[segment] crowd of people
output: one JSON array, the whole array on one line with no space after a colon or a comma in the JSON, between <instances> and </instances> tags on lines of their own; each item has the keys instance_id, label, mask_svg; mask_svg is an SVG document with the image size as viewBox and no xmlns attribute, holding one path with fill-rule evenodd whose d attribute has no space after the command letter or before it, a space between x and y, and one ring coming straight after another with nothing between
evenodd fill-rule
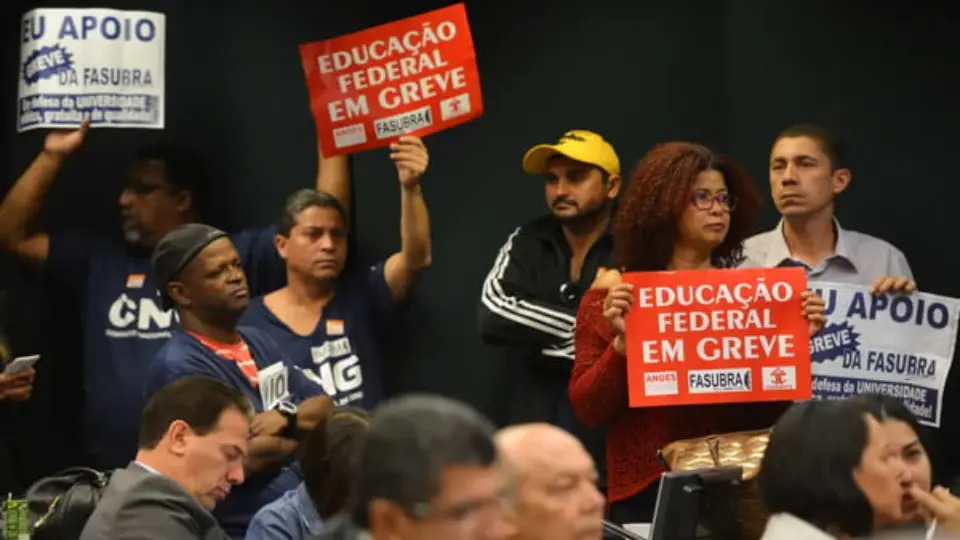
<instances>
[{"instance_id":1,"label":"crowd of people","mask_svg":"<svg viewBox=\"0 0 960 540\"><path fill-rule=\"evenodd\" d=\"M824 127L798 124L783 131L772 144L768 182L782 221L772 230L754 235L761 197L749 176L736 161L699 144L674 141L654 146L623 179L617 151L599 134L577 129L525 153L522 169L543 178L548 213L510 233L481 287L478 317L480 337L510 357L509 425L499 431L466 405L435 396L408 396L386 401L381 380L388 331L409 324L405 314L420 273L431 264L430 221L421 186L430 156L421 138L402 136L388 148L401 190L400 249L372 267L348 266L347 240L353 211L347 158L320 156L316 185L290 195L275 226L231 234L201 223L210 179L196 156L174 147L147 147L133 162L120 197L122 240L75 231L52 234L37 231L34 221L46 192L70 155L81 147L89 129L48 133L44 148L0 204L0 245L77 294L83 307L84 432L89 466L114 473L81 538L106 538L373 539L600 538L604 518L619 525L652 521L663 468L657 450L679 439L774 426L759 478L765 508L771 513L764 538L843 538L877 534L912 534L936 515L940 532L958 530L960 502L933 482L916 418L894 399L865 395L842 402L768 403L630 408L627 397L626 317L635 298L623 272L801 267L809 280L869 285L873 295L910 294L918 289L903 253L884 240L842 228L835 216L836 199L852 181L844 145ZM35 372L0 377L0 398L27 399ZM803 294L802 311L812 336L825 325L824 301L810 290Z\"/></svg>"}]
</instances>

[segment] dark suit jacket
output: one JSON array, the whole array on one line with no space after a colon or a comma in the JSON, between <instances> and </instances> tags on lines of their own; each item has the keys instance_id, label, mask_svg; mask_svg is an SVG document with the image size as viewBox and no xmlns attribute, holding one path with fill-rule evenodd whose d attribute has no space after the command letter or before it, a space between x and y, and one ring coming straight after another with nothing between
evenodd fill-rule
<instances>
[{"instance_id":1,"label":"dark suit jacket","mask_svg":"<svg viewBox=\"0 0 960 540\"><path fill-rule=\"evenodd\" d=\"M84 528L80 540L229 540L226 534L220 529L211 513L202 507L196 499L170 478L152 472L135 463L131 463L127 468L115 471L104 494Z\"/></svg>"}]
</instances>

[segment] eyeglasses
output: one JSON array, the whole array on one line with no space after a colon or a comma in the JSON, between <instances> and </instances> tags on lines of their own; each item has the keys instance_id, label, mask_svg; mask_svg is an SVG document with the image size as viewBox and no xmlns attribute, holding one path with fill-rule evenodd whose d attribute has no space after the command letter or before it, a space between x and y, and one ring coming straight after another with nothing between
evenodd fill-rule
<instances>
[{"instance_id":1,"label":"eyeglasses","mask_svg":"<svg viewBox=\"0 0 960 540\"><path fill-rule=\"evenodd\" d=\"M735 209L736 205L736 201L731 197L729 193L720 193L713 195L710 191L699 189L693 191L691 195L691 201L698 210L708 211L713 208L714 203L718 204L722 210L731 211Z\"/></svg>"}]
</instances>

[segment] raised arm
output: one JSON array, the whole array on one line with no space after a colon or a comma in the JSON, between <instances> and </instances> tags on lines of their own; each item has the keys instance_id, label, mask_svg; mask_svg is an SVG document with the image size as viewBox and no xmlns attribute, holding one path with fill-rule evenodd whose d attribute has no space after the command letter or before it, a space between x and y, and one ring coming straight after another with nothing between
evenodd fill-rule
<instances>
[{"instance_id":1,"label":"raised arm","mask_svg":"<svg viewBox=\"0 0 960 540\"><path fill-rule=\"evenodd\" d=\"M31 263L41 265L46 262L49 252L50 238L46 233L34 232L35 220L48 189L60 171L64 162L69 155L82 145L89 125L85 122L81 128L71 131L53 131L46 136L44 148L10 190L0 205L0 245L6 250Z\"/></svg>"},{"instance_id":2,"label":"raised arm","mask_svg":"<svg viewBox=\"0 0 960 540\"><path fill-rule=\"evenodd\" d=\"M328 193L336 198L341 204L346 214L345 221L349 224L352 213L352 188L349 176L349 164L347 156L341 155L328 158L324 157L318 143L317 151L318 157L318 166L316 184L316 190Z\"/></svg>"},{"instance_id":3,"label":"raised arm","mask_svg":"<svg viewBox=\"0 0 960 540\"><path fill-rule=\"evenodd\" d=\"M429 154L421 139L411 136L404 136L391 145L391 159L395 162L401 187L401 250L388 258L384 267L384 277L393 300L399 302L407 298L419 273L431 264L431 246L429 213L423 195L420 181L428 166Z\"/></svg>"}]
</instances>

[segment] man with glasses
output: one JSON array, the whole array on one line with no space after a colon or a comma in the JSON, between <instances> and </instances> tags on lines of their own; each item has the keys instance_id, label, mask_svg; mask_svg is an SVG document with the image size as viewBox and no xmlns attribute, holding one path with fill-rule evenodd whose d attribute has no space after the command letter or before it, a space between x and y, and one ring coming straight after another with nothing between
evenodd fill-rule
<instances>
[{"instance_id":1,"label":"man with glasses","mask_svg":"<svg viewBox=\"0 0 960 540\"><path fill-rule=\"evenodd\" d=\"M84 395L83 422L88 464L99 469L123 468L136 453L139 418L144 402L143 389L147 366L170 336L177 319L172 311L161 306L150 260L151 250L165 234L180 224L201 220L204 189L210 187L200 159L185 150L162 145L143 149L132 163L118 201L122 219L123 239L83 231L35 232L35 220L44 198L69 156L83 144L89 127L85 125L78 130L49 132L43 149L0 204L0 242L3 248L40 268L50 284L79 295L82 312L82 351L77 355L82 362ZM244 231L231 236L250 282L251 294L262 295L285 285L285 269L274 247L275 228ZM333 167L326 174L344 174L345 167Z\"/></svg>"},{"instance_id":2,"label":"man with glasses","mask_svg":"<svg viewBox=\"0 0 960 540\"><path fill-rule=\"evenodd\" d=\"M354 506L349 514L342 514L327 522L319 538L326 540L355 540L368 537L374 540L505 540L515 532L510 517L513 491L511 482L499 459L493 442L494 429L491 423L473 409L461 403L440 396L410 395L385 402L374 412L357 465Z\"/></svg>"},{"instance_id":3,"label":"man with glasses","mask_svg":"<svg viewBox=\"0 0 960 540\"><path fill-rule=\"evenodd\" d=\"M616 268L609 231L615 203L621 184L619 159L613 147L598 134L582 130L567 131L556 144L541 144L530 149L523 158L523 171L543 176L546 200L550 213L514 230L500 250L484 282L479 307L479 331L485 343L503 347L510 363L510 386L507 391L508 423L547 422L567 429L583 441L601 470L601 483L605 451L605 436L602 430L588 430L575 418L567 394L574 356L573 336L577 308L583 293L591 287L599 268Z\"/></svg>"}]
</instances>

